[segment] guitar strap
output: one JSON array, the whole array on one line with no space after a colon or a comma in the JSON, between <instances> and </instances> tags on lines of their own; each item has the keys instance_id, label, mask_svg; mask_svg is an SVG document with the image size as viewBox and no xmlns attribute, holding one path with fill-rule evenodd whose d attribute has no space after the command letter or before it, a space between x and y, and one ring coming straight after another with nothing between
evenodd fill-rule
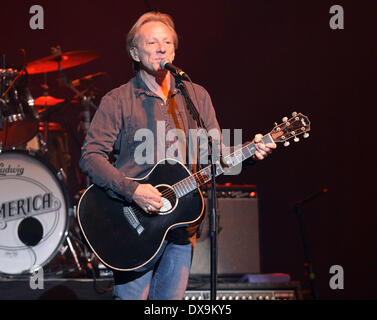
<instances>
[{"instance_id":1,"label":"guitar strap","mask_svg":"<svg viewBox=\"0 0 377 320\"><path fill-rule=\"evenodd\" d=\"M186 107L185 111L188 124L188 132L186 132L186 163L190 171L194 173L202 169L200 162L200 154L199 150L198 137L195 135L196 140L197 138L196 144L192 143L191 139L194 137L190 137L190 129L205 128L204 122L189 95L186 84L178 77L175 78L177 86L180 90L184 98ZM189 155L193 154L197 157L195 163L191 163L194 159ZM196 146L196 150L191 150L192 146Z\"/></svg>"},{"instance_id":2,"label":"guitar strap","mask_svg":"<svg viewBox=\"0 0 377 320\"><path fill-rule=\"evenodd\" d=\"M195 174L198 171L202 169L200 161L200 150L199 143L197 135L190 137L190 129L197 129L200 127L205 129L204 121L202 119L193 102L190 97L185 83L176 77L176 82L177 88L179 88L184 98L186 107L185 112L188 125L188 129L186 133L186 162L187 166L191 173ZM201 232L200 227L204 218L204 213L201 219L185 228L185 232L188 234L189 240L192 244L194 250L195 244L195 239L199 237ZM196 159L195 163L191 163L194 159L190 156L191 154L195 155ZM195 144L190 140L195 138L197 140ZM197 150L192 150L195 146Z\"/></svg>"}]
</instances>

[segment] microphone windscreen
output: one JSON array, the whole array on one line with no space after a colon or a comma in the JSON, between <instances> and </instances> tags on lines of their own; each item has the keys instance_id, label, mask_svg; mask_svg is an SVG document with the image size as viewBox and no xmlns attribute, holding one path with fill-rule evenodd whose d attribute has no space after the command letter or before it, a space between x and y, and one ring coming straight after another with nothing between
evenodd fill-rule
<instances>
[{"instance_id":1,"label":"microphone windscreen","mask_svg":"<svg viewBox=\"0 0 377 320\"><path fill-rule=\"evenodd\" d=\"M171 62L167 59L164 59L160 61L160 65L161 69L165 70L165 66L168 62L169 63Z\"/></svg>"}]
</instances>

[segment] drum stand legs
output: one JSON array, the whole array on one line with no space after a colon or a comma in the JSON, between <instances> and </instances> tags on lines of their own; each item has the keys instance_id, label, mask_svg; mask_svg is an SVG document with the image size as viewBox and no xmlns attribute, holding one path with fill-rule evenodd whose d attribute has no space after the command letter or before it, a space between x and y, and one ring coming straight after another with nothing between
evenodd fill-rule
<instances>
[{"instance_id":1,"label":"drum stand legs","mask_svg":"<svg viewBox=\"0 0 377 320\"><path fill-rule=\"evenodd\" d=\"M69 236L67 236L66 240L69 248L73 257L78 270L80 273L82 270L82 268L80 263L78 259L78 257L76 251L73 246Z\"/></svg>"}]
</instances>

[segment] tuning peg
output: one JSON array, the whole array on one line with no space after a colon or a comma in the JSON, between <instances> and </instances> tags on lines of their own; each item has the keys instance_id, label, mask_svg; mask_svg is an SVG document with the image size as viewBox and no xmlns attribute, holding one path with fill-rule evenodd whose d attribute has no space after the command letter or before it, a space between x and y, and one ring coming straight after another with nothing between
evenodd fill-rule
<instances>
[{"instance_id":1,"label":"tuning peg","mask_svg":"<svg viewBox=\"0 0 377 320\"><path fill-rule=\"evenodd\" d=\"M283 122L287 122L288 120L287 116L286 118L285 116L282 120Z\"/></svg>"},{"instance_id":2,"label":"tuning peg","mask_svg":"<svg viewBox=\"0 0 377 320\"><path fill-rule=\"evenodd\" d=\"M294 142L299 142L300 139L296 136L295 135Z\"/></svg>"},{"instance_id":3,"label":"tuning peg","mask_svg":"<svg viewBox=\"0 0 377 320\"><path fill-rule=\"evenodd\" d=\"M287 147L291 144L290 143L289 141L285 141L283 145L286 147Z\"/></svg>"},{"instance_id":4,"label":"tuning peg","mask_svg":"<svg viewBox=\"0 0 377 320\"><path fill-rule=\"evenodd\" d=\"M304 138L308 138L309 137L309 133L306 132L303 136Z\"/></svg>"},{"instance_id":5,"label":"tuning peg","mask_svg":"<svg viewBox=\"0 0 377 320\"><path fill-rule=\"evenodd\" d=\"M296 117L297 116L297 112L293 112L292 115L292 117Z\"/></svg>"}]
</instances>

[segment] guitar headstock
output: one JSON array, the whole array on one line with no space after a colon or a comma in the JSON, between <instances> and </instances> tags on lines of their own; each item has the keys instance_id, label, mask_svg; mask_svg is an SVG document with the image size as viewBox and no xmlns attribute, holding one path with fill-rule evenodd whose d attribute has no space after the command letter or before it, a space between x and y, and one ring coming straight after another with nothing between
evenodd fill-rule
<instances>
[{"instance_id":1,"label":"guitar headstock","mask_svg":"<svg viewBox=\"0 0 377 320\"><path fill-rule=\"evenodd\" d=\"M284 117L281 124L276 124L272 131L270 133L275 142L279 142L284 143L284 147L289 145L289 140L293 138L295 142L298 142L299 140L298 136L303 135L304 138L307 138L309 135L308 131L310 131L310 122L308 118L304 115L300 113L293 112L291 118Z\"/></svg>"}]
</instances>

